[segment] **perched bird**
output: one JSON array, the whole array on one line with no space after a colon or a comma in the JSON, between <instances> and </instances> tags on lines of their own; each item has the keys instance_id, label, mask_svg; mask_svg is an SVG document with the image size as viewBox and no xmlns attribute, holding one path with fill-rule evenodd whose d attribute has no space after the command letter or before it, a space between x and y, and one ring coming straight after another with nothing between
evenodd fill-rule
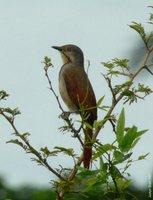
<instances>
[{"instance_id":1,"label":"perched bird","mask_svg":"<svg viewBox=\"0 0 153 200\"><path fill-rule=\"evenodd\" d=\"M89 169L90 165L90 161L92 156L92 142L91 142L93 135L93 131L92 129L94 121L97 120L97 113L96 100L94 92L90 82L86 73L84 69L84 57L83 53L81 49L75 45L69 44L70 45L58 46L53 46L54 49L58 50L61 54L63 62L63 64L59 73L59 90L62 98L65 103L70 111L77 113L80 113L80 108L82 105L84 109L87 116L85 120L90 126L86 127L84 132L85 136L84 144L83 157L84 157L83 162L85 168Z\"/></svg>"}]
</instances>

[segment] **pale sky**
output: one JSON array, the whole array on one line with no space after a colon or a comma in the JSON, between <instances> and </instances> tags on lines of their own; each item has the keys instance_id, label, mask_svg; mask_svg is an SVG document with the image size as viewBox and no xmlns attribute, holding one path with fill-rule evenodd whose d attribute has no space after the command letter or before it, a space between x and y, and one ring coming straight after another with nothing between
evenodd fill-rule
<instances>
[{"instance_id":1,"label":"pale sky","mask_svg":"<svg viewBox=\"0 0 153 200\"><path fill-rule=\"evenodd\" d=\"M61 64L61 60L59 54L50 47L54 45L76 44L83 50L85 57L85 63L86 67L89 59L91 64L90 68L89 76L98 99L104 95L106 95L105 105L110 101L109 90L100 73L105 71L100 63L103 61L108 61L114 58L129 58L130 53L136 46L139 39L137 34L127 26L133 21L144 23L148 20L150 11L148 7L151 3L145 0L115 0L83 0L43 0L16 0L12 1L6 0L0 0L0 69L1 73L0 84L0 89L6 90L10 95L9 100L2 105L13 107L18 107L23 115L17 116L16 125L21 132L27 131L31 133L30 142L37 148L48 146L49 150L56 146L74 147L77 151L77 142L68 134L62 135L57 128L64 123L57 117L60 113L58 106L53 96L48 89L48 84L44 74L42 61L44 56L50 56L55 67L50 74L53 85L58 93L58 75ZM0 169L0 175L4 176L9 184L15 186L23 184L49 185L49 181L55 177L44 168L37 166L36 163L30 161L30 155L26 155L24 151L16 145L10 144L6 144L6 141L12 138L12 130L8 124L4 119L0 118L0 156L1 160ZM152 121L153 117L152 106L153 108L153 97L151 94L145 101L141 101L131 106L125 106L127 122L127 126L137 125L141 129L149 129L148 133L143 137L134 150L134 157L146 153L151 152L146 161L135 162L129 170L135 183L142 185L147 184L149 174L152 173L153 156L152 158L153 125ZM53 166L61 164L70 166L69 159L63 157L50 159ZM112 133L105 131L100 137L104 143L112 141ZM140 81L153 87L153 79L150 75L144 78L141 77ZM121 105L115 111L116 115L122 107Z\"/></svg>"}]
</instances>

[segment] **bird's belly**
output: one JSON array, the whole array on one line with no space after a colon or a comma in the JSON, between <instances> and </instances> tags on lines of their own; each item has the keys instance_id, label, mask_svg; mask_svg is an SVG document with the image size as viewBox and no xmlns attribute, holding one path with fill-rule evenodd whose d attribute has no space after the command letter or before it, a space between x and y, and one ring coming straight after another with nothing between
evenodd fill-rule
<instances>
[{"instance_id":1,"label":"bird's belly","mask_svg":"<svg viewBox=\"0 0 153 200\"><path fill-rule=\"evenodd\" d=\"M78 109L75 105L70 98L70 96L69 96L67 91L66 84L62 75L60 73L59 80L59 90L62 98L65 103L70 111L75 112L77 112Z\"/></svg>"}]
</instances>

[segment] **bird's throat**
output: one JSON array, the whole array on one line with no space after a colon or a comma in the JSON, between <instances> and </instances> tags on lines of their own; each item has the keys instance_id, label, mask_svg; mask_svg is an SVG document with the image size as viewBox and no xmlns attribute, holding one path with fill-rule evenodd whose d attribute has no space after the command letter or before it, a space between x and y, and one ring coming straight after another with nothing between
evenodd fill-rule
<instances>
[{"instance_id":1,"label":"bird's throat","mask_svg":"<svg viewBox=\"0 0 153 200\"><path fill-rule=\"evenodd\" d=\"M71 62L69 58L68 59L68 55L67 57L64 53L61 53L61 57L63 62L63 65L67 63Z\"/></svg>"}]
</instances>

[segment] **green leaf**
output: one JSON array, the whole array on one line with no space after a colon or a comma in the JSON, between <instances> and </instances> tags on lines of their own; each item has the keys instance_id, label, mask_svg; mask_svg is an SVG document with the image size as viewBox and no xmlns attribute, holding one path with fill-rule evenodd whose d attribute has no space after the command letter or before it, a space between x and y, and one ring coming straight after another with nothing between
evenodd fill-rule
<instances>
[{"instance_id":1,"label":"green leaf","mask_svg":"<svg viewBox=\"0 0 153 200\"><path fill-rule=\"evenodd\" d=\"M117 140L119 144L119 146L122 142L123 136L124 136L125 122L125 115L124 108L123 108L120 114L117 122L116 133Z\"/></svg>"},{"instance_id":2,"label":"green leaf","mask_svg":"<svg viewBox=\"0 0 153 200\"><path fill-rule=\"evenodd\" d=\"M103 101L105 97L106 96L104 96L100 98L97 103L97 107L99 107Z\"/></svg>"},{"instance_id":3,"label":"green leaf","mask_svg":"<svg viewBox=\"0 0 153 200\"><path fill-rule=\"evenodd\" d=\"M9 95L6 91L2 90L0 92L0 100L6 100L6 99Z\"/></svg>"},{"instance_id":4,"label":"green leaf","mask_svg":"<svg viewBox=\"0 0 153 200\"><path fill-rule=\"evenodd\" d=\"M115 152L114 150L114 156L116 160L121 160L124 156L125 155L121 152L116 150Z\"/></svg>"},{"instance_id":5,"label":"green leaf","mask_svg":"<svg viewBox=\"0 0 153 200\"><path fill-rule=\"evenodd\" d=\"M149 86L144 86L144 84L140 84L139 82L138 87L139 88L135 91L138 92L145 93L147 95L153 92L151 89L152 88L147 87Z\"/></svg>"},{"instance_id":6,"label":"green leaf","mask_svg":"<svg viewBox=\"0 0 153 200\"><path fill-rule=\"evenodd\" d=\"M117 58L113 59L114 64L116 64L116 65L121 67L124 68L128 69L128 64L129 60L125 59L120 59Z\"/></svg>"},{"instance_id":7,"label":"green leaf","mask_svg":"<svg viewBox=\"0 0 153 200\"><path fill-rule=\"evenodd\" d=\"M124 137L121 144L119 145L121 146L119 146L122 151L126 152L133 148L137 143L139 140L141 135L142 135L148 130L137 131L137 127L136 126L132 126L134 127L128 129L127 132Z\"/></svg>"},{"instance_id":8,"label":"green leaf","mask_svg":"<svg viewBox=\"0 0 153 200\"><path fill-rule=\"evenodd\" d=\"M134 92L128 89L126 91L125 89L122 93L123 96L130 96L134 95Z\"/></svg>"},{"instance_id":9,"label":"green leaf","mask_svg":"<svg viewBox=\"0 0 153 200\"><path fill-rule=\"evenodd\" d=\"M109 69L112 69L114 64L110 62L101 62L101 64L105 65L103 66Z\"/></svg>"},{"instance_id":10,"label":"green leaf","mask_svg":"<svg viewBox=\"0 0 153 200\"><path fill-rule=\"evenodd\" d=\"M83 124L88 128L92 130L93 127L87 122L84 121Z\"/></svg>"},{"instance_id":11,"label":"green leaf","mask_svg":"<svg viewBox=\"0 0 153 200\"><path fill-rule=\"evenodd\" d=\"M117 184L119 191L121 191L125 193L126 193L125 190L127 188L131 185L131 180L129 180L126 178L127 179L120 178L118 179L116 179ZM127 200L127 197L126 199L123 197L119 198L116 199L115 197L115 200ZM135 199L136 200L136 198L129 198L134 200Z\"/></svg>"},{"instance_id":12,"label":"green leaf","mask_svg":"<svg viewBox=\"0 0 153 200\"><path fill-rule=\"evenodd\" d=\"M95 154L93 155L92 160L94 160L100 157L105 153L108 151L115 149L116 149L116 147L110 144L104 144L106 145L99 146Z\"/></svg>"},{"instance_id":13,"label":"green leaf","mask_svg":"<svg viewBox=\"0 0 153 200\"><path fill-rule=\"evenodd\" d=\"M106 105L102 106L97 107L102 110L107 111L108 108L110 108L110 106L104 106Z\"/></svg>"},{"instance_id":14,"label":"green leaf","mask_svg":"<svg viewBox=\"0 0 153 200\"><path fill-rule=\"evenodd\" d=\"M124 154L120 152L119 153L117 152L118 155L114 155L117 157L115 157L116 159L117 160L113 162L113 166L114 165L124 162L126 160L131 157L132 153L129 153L125 155ZM120 153L120 155L118 154Z\"/></svg>"},{"instance_id":15,"label":"green leaf","mask_svg":"<svg viewBox=\"0 0 153 200\"><path fill-rule=\"evenodd\" d=\"M53 148L59 150L59 152L63 153L70 156L74 156L74 150L71 148L57 147L57 146Z\"/></svg>"},{"instance_id":16,"label":"green leaf","mask_svg":"<svg viewBox=\"0 0 153 200\"><path fill-rule=\"evenodd\" d=\"M139 34L145 42L146 33L145 35L145 31L144 28L141 24L134 22L131 24L133 25L129 25L130 27L131 28L135 30L135 31L139 33Z\"/></svg>"},{"instance_id":17,"label":"green leaf","mask_svg":"<svg viewBox=\"0 0 153 200\"><path fill-rule=\"evenodd\" d=\"M110 172L114 178L122 178L123 177L119 170L116 166L112 165L110 169Z\"/></svg>"},{"instance_id":18,"label":"green leaf","mask_svg":"<svg viewBox=\"0 0 153 200\"><path fill-rule=\"evenodd\" d=\"M142 135L148 131L148 129L144 129L146 130L142 130L136 133L136 138L140 137Z\"/></svg>"},{"instance_id":19,"label":"green leaf","mask_svg":"<svg viewBox=\"0 0 153 200\"><path fill-rule=\"evenodd\" d=\"M137 136L136 133L137 135L137 127L135 126L131 127L133 128L128 129L128 130L124 137L123 138L122 142L121 142L119 147L120 147L121 150L125 152L129 151L132 147L132 143L133 143Z\"/></svg>"},{"instance_id":20,"label":"green leaf","mask_svg":"<svg viewBox=\"0 0 153 200\"><path fill-rule=\"evenodd\" d=\"M152 42L153 36L153 30L152 33L151 31L147 37L147 42ZM152 16L153 16L153 15L152 14Z\"/></svg>"},{"instance_id":21,"label":"green leaf","mask_svg":"<svg viewBox=\"0 0 153 200\"><path fill-rule=\"evenodd\" d=\"M22 142L17 139L13 139L6 142L7 143L11 143L16 144L20 146L24 149L27 150L27 146L22 143Z\"/></svg>"},{"instance_id":22,"label":"green leaf","mask_svg":"<svg viewBox=\"0 0 153 200\"><path fill-rule=\"evenodd\" d=\"M149 154L148 152L147 154L139 156L138 159L139 160L145 159Z\"/></svg>"},{"instance_id":23,"label":"green leaf","mask_svg":"<svg viewBox=\"0 0 153 200\"><path fill-rule=\"evenodd\" d=\"M138 138L136 138L131 146L131 149L133 149L136 144L137 144L140 139L140 137Z\"/></svg>"},{"instance_id":24,"label":"green leaf","mask_svg":"<svg viewBox=\"0 0 153 200\"><path fill-rule=\"evenodd\" d=\"M94 123L93 127L96 128L97 128L103 125L109 118L105 118L105 119L98 121L94 121Z\"/></svg>"},{"instance_id":25,"label":"green leaf","mask_svg":"<svg viewBox=\"0 0 153 200\"><path fill-rule=\"evenodd\" d=\"M120 71L115 70L111 70L108 74L115 75L120 75L121 74Z\"/></svg>"}]
</instances>

